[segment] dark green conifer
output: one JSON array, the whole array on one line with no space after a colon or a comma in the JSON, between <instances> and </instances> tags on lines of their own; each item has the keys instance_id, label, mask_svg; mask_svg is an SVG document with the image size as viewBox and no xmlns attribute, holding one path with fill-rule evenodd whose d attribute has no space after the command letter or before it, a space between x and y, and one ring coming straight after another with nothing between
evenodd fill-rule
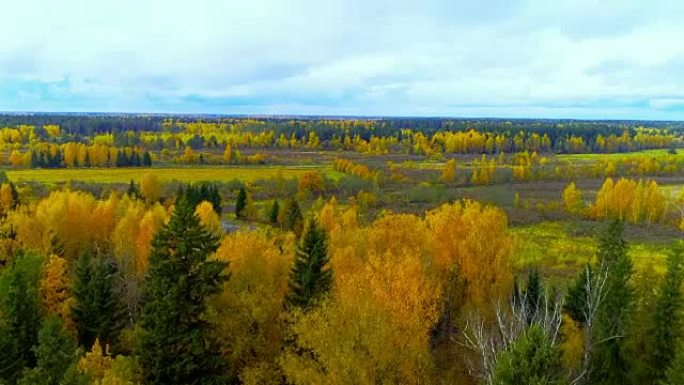
<instances>
[{"instance_id":1,"label":"dark green conifer","mask_svg":"<svg viewBox=\"0 0 684 385\"><path fill-rule=\"evenodd\" d=\"M147 385L176 384L220 384L227 383L224 377L226 372L218 351L210 338L210 326L203 317L206 307L206 297L216 293L227 278L223 273L226 267L224 263L209 259L210 255L218 248L219 239L200 225L198 217L194 213L194 206L184 198L180 198L169 221L155 236L149 262L148 274L143 289L144 300L140 322L142 330L139 356Z\"/></svg>"},{"instance_id":2,"label":"dark green conifer","mask_svg":"<svg viewBox=\"0 0 684 385\"><path fill-rule=\"evenodd\" d=\"M244 187L240 187L236 200L235 207L235 214L237 218L243 219L245 216L245 210L247 206L247 196L246 191Z\"/></svg>"},{"instance_id":3,"label":"dark green conifer","mask_svg":"<svg viewBox=\"0 0 684 385\"><path fill-rule=\"evenodd\" d=\"M332 281L332 272L328 264L329 261L327 247L327 235L324 229L319 226L316 220L312 218L308 222L297 249L295 259L295 263L290 275L288 302L291 306L307 309L324 295L328 293L331 287Z\"/></svg>"}]
</instances>

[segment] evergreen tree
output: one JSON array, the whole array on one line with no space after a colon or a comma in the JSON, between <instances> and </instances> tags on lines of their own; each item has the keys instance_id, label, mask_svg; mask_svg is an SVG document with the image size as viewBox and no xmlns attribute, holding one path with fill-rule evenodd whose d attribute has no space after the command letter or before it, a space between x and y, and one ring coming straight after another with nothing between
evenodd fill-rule
<instances>
[{"instance_id":1,"label":"evergreen tree","mask_svg":"<svg viewBox=\"0 0 684 385\"><path fill-rule=\"evenodd\" d=\"M284 211L283 226L285 230L292 231L299 237L301 234L303 226L303 216L299 205L297 201L293 198L287 201Z\"/></svg>"},{"instance_id":2,"label":"evergreen tree","mask_svg":"<svg viewBox=\"0 0 684 385\"><path fill-rule=\"evenodd\" d=\"M141 197L141 195L138 188L135 184L132 178L131 180L127 191L127 195L131 198L132 198L136 199Z\"/></svg>"},{"instance_id":3,"label":"evergreen tree","mask_svg":"<svg viewBox=\"0 0 684 385\"><path fill-rule=\"evenodd\" d=\"M75 276L73 288L73 295L75 302L71 314L77 330L79 344L88 350L92 346L96 338L104 345L117 346L118 337L126 322L126 314L115 287L116 269L113 264L103 258L93 258L87 254L83 254L76 263Z\"/></svg>"},{"instance_id":4,"label":"evergreen tree","mask_svg":"<svg viewBox=\"0 0 684 385\"><path fill-rule=\"evenodd\" d=\"M588 266L580 272L580 274L575 281L569 288L565 297L564 310L572 319L581 324L586 323L584 312L586 305L586 299L588 294L586 290L588 280L593 278L592 270L591 266Z\"/></svg>"},{"instance_id":5,"label":"evergreen tree","mask_svg":"<svg viewBox=\"0 0 684 385\"><path fill-rule=\"evenodd\" d=\"M561 351L545 334L541 327L537 325L532 325L507 349L499 354L493 376L492 385L535 385L556 384L560 385L566 383L563 368Z\"/></svg>"},{"instance_id":6,"label":"evergreen tree","mask_svg":"<svg viewBox=\"0 0 684 385\"><path fill-rule=\"evenodd\" d=\"M665 379L659 384L664 385L679 385L684 384L684 346L680 345L677 350L676 354L670 364L665 374Z\"/></svg>"},{"instance_id":7,"label":"evergreen tree","mask_svg":"<svg viewBox=\"0 0 684 385\"><path fill-rule=\"evenodd\" d=\"M235 207L235 213L236 217L241 219L244 218L245 212L244 212L247 206L247 196L246 191L244 187L240 187L236 200Z\"/></svg>"},{"instance_id":8,"label":"evergreen tree","mask_svg":"<svg viewBox=\"0 0 684 385\"><path fill-rule=\"evenodd\" d=\"M149 151L145 151L143 155L143 158L142 163L144 167L151 167L152 165L152 160Z\"/></svg>"},{"instance_id":9,"label":"evergreen tree","mask_svg":"<svg viewBox=\"0 0 684 385\"><path fill-rule=\"evenodd\" d=\"M13 182L9 182L9 184L12 200L11 208L14 209L18 206L20 202L19 199L19 194Z\"/></svg>"},{"instance_id":10,"label":"evergreen tree","mask_svg":"<svg viewBox=\"0 0 684 385\"><path fill-rule=\"evenodd\" d=\"M36 361L32 348L37 342L38 331L40 326L40 318L37 291L34 283L29 279L24 271L18 269L16 263L9 272L9 286L4 296L2 316L2 324L3 332L0 336L1 343L6 350L1 351L0 366L0 372L9 383L13 383L21 372L22 368L34 366Z\"/></svg>"},{"instance_id":11,"label":"evergreen tree","mask_svg":"<svg viewBox=\"0 0 684 385\"><path fill-rule=\"evenodd\" d=\"M682 264L684 257L681 246L675 245L669 255L667 264L668 269L659 291L650 331L646 337L652 341L649 346L650 352L647 352L649 383L655 383L663 378L665 372L676 353L676 343L682 327L681 313L682 309L682 295L681 290L684 273Z\"/></svg>"},{"instance_id":12,"label":"evergreen tree","mask_svg":"<svg viewBox=\"0 0 684 385\"><path fill-rule=\"evenodd\" d=\"M592 359L590 377L592 383L604 385L618 385L627 383L628 366L625 359L624 338L627 331L626 324L628 320L632 299L632 291L628 283L632 273L632 263L627 254L627 244L622 238L623 224L615 219L601 236L598 252L598 256L606 275L606 295L597 312L595 332L592 338L595 347Z\"/></svg>"},{"instance_id":13,"label":"evergreen tree","mask_svg":"<svg viewBox=\"0 0 684 385\"><path fill-rule=\"evenodd\" d=\"M92 167L91 161L90 158L89 152L86 151L86 153L84 159L84 167L88 168Z\"/></svg>"},{"instance_id":14,"label":"evergreen tree","mask_svg":"<svg viewBox=\"0 0 684 385\"><path fill-rule=\"evenodd\" d=\"M299 244L297 248L294 266L290 274L288 302L291 306L304 308L308 308L317 300L322 296L329 292L332 282L332 272L328 266L327 235L324 229L319 226L315 218L311 218L308 222Z\"/></svg>"},{"instance_id":15,"label":"evergreen tree","mask_svg":"<svg viewBox=\"0 0 684 385\"><path fill-rule=\"evenodd\" d=\"M208 260L209 256L218 248L219 239L202 226L194 212L195 207L185 198L180 198L169 221L155 236L149 262L148 275L143 287L144 300L140 322L143 329L139 356L147 384L224 384L222 376L225 371L218 353L209 337L210 326L202 317L206 308L205 301L207 297L217 292L227 277L223 275L224 263Z\"/></svg>"},{"instance_id":16,"label":"evergreen tree","mask_svg":"<svg viewBox=\"0 0 684 385\"><path fill-rule=\"evenodd\" d=\"M34 347L34 351L37 358L37 366L29 370L25 371L23 376L18 383L20 385L59 385L63 383L64 375L77 358L75 341L70 336L64 329L61 319L57 317L52 317L45 320L38 334L38 345Z\"/></svg>"},{"instance_id":17,"label":"evergreen tree","mask_svg":"<svg viewBox=\"0 0 684 385\"><path fill-rule=\"evenodd\" d=\"M269 222L275 226L278 222L279 213L280 209L278 199L274 199L274 200L269 213Z\"/></svg>"}]
</instances>

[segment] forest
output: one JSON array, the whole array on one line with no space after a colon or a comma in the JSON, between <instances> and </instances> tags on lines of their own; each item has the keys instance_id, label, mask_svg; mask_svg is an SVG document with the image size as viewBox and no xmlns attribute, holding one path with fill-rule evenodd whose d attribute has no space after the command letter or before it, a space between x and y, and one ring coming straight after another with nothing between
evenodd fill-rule
<instances>
[{"instance_id":1,"label":"forest","mask_svg":"<svg viewBox=\"0 0 684 385\"><path fill-rule=\"evenodd\" d=\"M684 126L681 122L403 118L279 117L107 114L0 114L0 385L326 384L587 385L684 385Z\"/></svg>"}]
</instances>

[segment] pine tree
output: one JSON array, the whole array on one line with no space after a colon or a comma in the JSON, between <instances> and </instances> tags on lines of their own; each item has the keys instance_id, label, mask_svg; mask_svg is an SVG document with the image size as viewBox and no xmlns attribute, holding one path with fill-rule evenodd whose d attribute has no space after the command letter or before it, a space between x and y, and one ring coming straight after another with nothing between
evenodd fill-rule
<instances>
[{"instance_id":1,"label":"pine tree","mask_svg":"<svg viewBox=\"0 0 684 385\"><path fill-rule=\"evenodd\" d=\"M132 178L131 180L127 191L127 195L131 198L137 199L137 198L141 197L141 195L138 188L135 184Z\"/></svg>"},{"instance_id":2,"label":"pine tree","mask_svg":"<svg viewBox=\"0 0 684 385\"><path fill-rule=\"evenodd\" d=\"M139 356L147 384L222 384L224 369L218 353L209 337L210 326L202 317L206 307L205 301L207 297L218 292L222 283L228 278L222 274L227 265L221 262L208 260L209 256L218 248L219 239L203 227L194 213L194 208L187 199L182 198L177 202L174 212L169 221L155 236L149 262L148 275L143 287L144 300L140 322L143 329Z\"/></svg>"},{"instance_id":3,"label":"pine tree","mask_svg":"<svg viewBox=\"0 0 684 385\"><path fill-rule=\"evenodd\" d=\"M144 167L151 167L152 165L152 160L149 151L145 151L143 155L143 158L142 163Z\"/></svg>"},{"instance_id":4,"label":"pine tree","mask_svg":"<svg viewBox=\"0 0 684 385\"><path fill-rule=\"evenodd\" d=\"M606 274L606 295L597 312L595 334L591 337L595 346L591 364L591 382L596 384L615 385L627 383L628 366L625 358L624 339L627 330L626 326L632 302L632 291L628 283L632 273L632 263L627 254L627 243L622 239L623 225L619 220L613 220L601 237L598 252L598 257Z\"/></svg>"},{"instance_id":5,"label":"pine tree","mask_svg":"<svg viewBox=\"0 0 684 385\"><path fill-rule=\"evenodd\" d=\"M493 385L515 385L532 384L537 385L556 384L560 385L566 383L563 368L560 349L546 336L542 328L537 325L533 325L522 334L509 348L498 355L492 381Z\"/></svg>"},{"instance_id":6,"label":"pine tree","mask_svg":"<svg viewBox=\"0 0 684 385\"><path fill-rule=\"evenodd\" d=\"M77 262L75 270L75 278L73 288L73 295L75 302L71 314L77 330L79 344L87 349L92 346L96 338L104 345L116 347L119 335L126 322L126 314L115 287L116 270L113 264L103 258L94 258L87 254L83 254Z\"/></svg>"},{"instance_id":7,"label":"pine tree","mask_svg":"<svg viewBox=\"0 0 684 385\"><path fill-rule=\"evenodd\" d=\"M650 378L649 383L656 383L663 378L665 372L676 353L676 345L682 324L682 295L681 290L684 273L682 264L684 256L681 246L675 245L669 255L667 264L668 270L660 288L651 325L651 329L647 337L653 341L649 347L651 351L647 353L649 367L647 371Z\"/></svg>"},{"instance_id":8,"label":"pine tree","mask_svg":"<svg viewBox=\"0 0 684 385\"><path fill-rule=\"evenodd\" d=\"M236 217L241 219L244 218L245 212L244 214L245 209L247 206L247 196L246 191L244 187L241 187L239 190L235 205L235 213Z\"/></svg>"},{"instance_id":9,"label":"pine tree","mask_svg":"<svg viewBox=\"0 0 684 385\"><path fill-rule=\"evenodd\" d=\"M295 263L290 275L288 302L290 306L308 308L329 291L332 283L332 272L328 266L327 235L324 229L319 226L315 218L311 218L308 222L297 249Z\"/></svg>"},{"instance_id":10,"label":"pine tree","mask_svg":"<svg viewBox=\"0 0 684 385\"><path fill-rule=\"evenodd\" d=\"M274 200L269 213L269 222L275 226L278 222L279 213L280 209L278 199L274 199Z\"/></svg>"},{"instance_id":11,"label":"pine tree","mask_svg":"<svg viewBox=\"0 0 684 385\"><path fill-rule=\"evenodd\" d=\"M292 231L299 237L301 234L303 226L303 216L301 210L297 201L292 197L286 204L284 210L282 223L285 230Z\"/></svg>"},{"instance_id":12,"label":"pine tree","mask_svg":"<svg viewBox=\"0 0 684 385\"><path fill-rule=\"evenodd\" d=\"M2 316L4 323L3 327L14 342L10 344L5 343L9 350L2 350L3 359L0 359L0 372L4 373L11 384L22 368L34 366L36 361L35 355L31 348L37 343L38 332L40 325L40 317L37 290L34 283L29 280L25 272L18 269L15 264L9 272L9 287L4 296Z\"/></svg>"},{"instance_id":13,"label":"pine tree","mask_svg":"<svg viewBox=\"0 0 684 385\"><path fill-rule=\"evenodd\" d=\"M39 384L52 385L59 385L63 383L64 375L77 358L75 341L70 336L64 329L61 319L57 317L51 317L44 321L38 334L38 344L34 349L37 360L37 366L29 370L25 371L24 375L17 384L22 385L35 385Z\"/></svg>"}]
</instances>

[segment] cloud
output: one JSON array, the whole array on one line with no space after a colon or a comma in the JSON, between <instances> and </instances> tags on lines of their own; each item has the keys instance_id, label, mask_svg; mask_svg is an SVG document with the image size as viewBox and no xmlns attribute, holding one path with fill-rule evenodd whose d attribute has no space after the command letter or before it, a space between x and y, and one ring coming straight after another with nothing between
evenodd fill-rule
<instances>
[{"instance_id":1,"label":"cloud","mask_svg":"<svg viewBox=\"0 0 684 385\"><path fill-rule=\"evenodd\" d=\"M103 0L99 2L37 0L10 4L0 37L0 110L128 111L316 114L517 116L631 118L684 119L684 106L673 102L684 98L684 46L678 43L684 36L684 6L678 1L596 1L550 2L540 0L436 1L381 0L373 1L258 0L247 2L212 0L176 1Z\"/></svg>"}]
</instances>

